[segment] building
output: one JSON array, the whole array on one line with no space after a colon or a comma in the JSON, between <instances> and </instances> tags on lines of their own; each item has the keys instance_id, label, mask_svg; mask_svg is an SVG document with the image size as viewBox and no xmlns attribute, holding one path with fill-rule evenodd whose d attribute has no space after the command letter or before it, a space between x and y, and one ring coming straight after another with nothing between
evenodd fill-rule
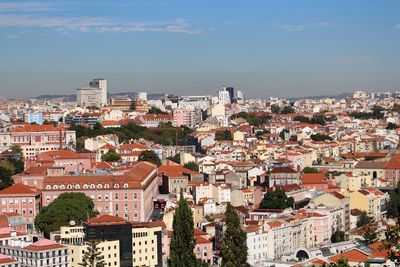
<instances>
[{"instance_id":1,"label":"building","mask_svg":"<svg viewBox=\"0 0 400 267\"><path fill-rule=\"evenodd\" d=\"M32 112L30 113L26 113L24 117L25 117L25 122L28 123L43 124L44 119L43 118L43 114L39 112Z\"/></svg>"},{"instance_id":2,"label":"building","mask_svg":"<svg viewBox=\"0 0 400 267\"><path fill-rule=\"evenodd\" d=\"M231 99L230 94L228 91L224 90L220 91L218 91L218 102L221 104L229 104L231 103Z\"/></svg>"},{"instance_id":3,"label":"building","mask_svg":"<svg viewBox=\"0 0 400 267\"><path fill-rule=\"evenodd\" d=\"M0 267L19 267L21 266L19 262L11 257L3 254L0 254Z\"/></svg>"},{"instance_id":4,"label":"building","mask_svg":"<svg viewBox=\"0 0 400 267\"><path fill-rule=\"evenodd\" d=\"M165 225L161 222L150 222L146 223L132 223L132 238L133 266L152 266L159 267L163 266L162 257L162 232Z\"/></svg>"},{"instance_id":5,"label":"building","mask_svg":"<svg viewBox=\"0 0 400 267\"><path fill-rule=\"evenodd\" d=\"M148 98L147 97L147 92L145 92L141 91L143 92L138 92L138 94L137 99L147 102Z\"/></svg>"},{"instance_id":6,"label":"building","mask_svg":"<svg viewBox=\"0 0 400 267\"><path fill-rule=\"evenodd\" d=\"M70 266L70 260L69 249L65 246L57 243L57 242L45 239L43 239L27 246L22 247L16 246L0 246L0 253L5 255L10 256L19 262L21 267L30 267L34 266L47 267L66 267Z\"/></svg>"},{"instance_id":7,"label":"building","mask_svg":"<svg viewBox=\"0 0 400 267\"><path fill-rule=\"evenodd\" d=\"M97 247L100 252L105 264L104 266L112 266L116 267L120 266L120 254L119 256L120 249L118 240L109 241L105 240L101 241L97 244ZM69 267L80 267L82 262L83 257L85 252L89 246L83 243L79 244L70 244L66 245L70 251L70 263Z\"/></svg>"},{"instance_id":8,"label":"building","mask_svg":"<svg viewBox=\"0 0 400 267\"><path fill-rule=\"evenodd\" d=\"M172 122L173 126L178 127L183 125L189 127L193 127L201 123L201 112L199 109L191 108L177 108L173 110L173 120Z\"/></svg>"},{"instance_id":9,"label":"building","mask_svg":"<svg viewBox=\"0 0 400 267\"><path fill-rule=\"evenodd\" d=\"M104 174L61 175L57 176L46 176L43 181L42 200L43 206L47 206L62 193L67 192L82 192L93 199L96 208L100 215L112 215L121 217L135 222L148 221L151 217L154 209L153 202L153 198L157 195L158 191L157 169L155 165L147 162L137 162L124 173L114 174L110 173Z\"/></svg>"},{"instance_id":10,"label":"building","mask_svg":"<svg viewBox=\"0 0 400 267\"><path fill-rule=\"evenodd\" d=\"M377 221L382 219L386 217L387 208L387 204L390 198L388 194L381 191L375 188L371 187L367 187L356 191L350 192L349 197L350 195L350 209L357 209L366 212L368 216L372 217Z\"/></svg>"},{"instance_id":11,"label":"building","mask_svg":"<svg viewBox=\"0 0 400 267\"><path fill-rule=\"evenodd\" d=\"M17 146L21 147L24 159L27 160L36 157L38 154L49 151L63 149L71 149L75 148L76 142L76 136L75 132L67 129L60 126L46 125L31 125L27 124L27 125L18 126L11 130L10 134L11 142L11 146Z\"/></svg>"},{"instance_id":12,"label":"building","mask_svg":"<svg viewBox=\"0 0 400 267\"><path fill-rule=\"evenodd\" d=\"M99 107L107 105L107 81L104 79L94 79L89 83L89 87L85 87L76 89L77 98L77 102L79 106L83 107L87 107L94 106Z\"/></svg>"},{"instance_id":13,"label":"building","mask_svg":"<svg viewBox=\"0 0 400 267\"><path fill-rule=\"evenodd\" d=\"M107 105L107 93L108 95L107 86L107 80L106 80L102 78L95 78L89 83L89 87L94 88L100 89L101 91L101 105L103 106Z\"/></svg>"},{"instance_id":14,"label":"building","mask_svg":"<svg viewBox=\"0 0 400 267\"><path fill-rule=\"evenodd\" d=\"M85 236L85 240L114 241L118 241L119 245L119 265L112 265L114 266L125 267L129 267L133 266L132 257L133 257L132 238L132 224L120 217L113 216L109 215L101 215L101 216L94 218L87 219L87 221L83 223ZM115 243L113 249L116 250L117 246Z\"/></svg>"},{"instance_id":15,"label":"building","mask_svg":"<svg viewBox=\"0 0 400 267\"><path fill-rule=\"evenodd\" d=\"M21 184L15 184L0 191L0 209L2 213L17 213L22 215L26 219L27 227L30 231L34 229L34 219L39 212L41 208L41 191L35 187L33 187Z\"/></svg>"},{"instance_id":16,"label":"building","mask_svg":"<svg viewBox=\"0 0 400 267\"><path fill-rule=\"evenodd\" d=\"M234 91L234 87L228 87L224 86L223 89L223 90L228 92L229 94L230 99L230 103L232 103L235 97Z\"/></svg>"}]
</instances>

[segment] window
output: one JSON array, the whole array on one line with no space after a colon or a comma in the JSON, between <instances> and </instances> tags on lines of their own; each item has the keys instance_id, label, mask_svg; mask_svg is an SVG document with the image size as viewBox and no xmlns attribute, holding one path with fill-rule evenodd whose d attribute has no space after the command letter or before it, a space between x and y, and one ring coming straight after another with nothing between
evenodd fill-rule
<instances>
[{"instance_id":1,"label":"window","mask_svg":"<svg viewBox=\"0 0 400 267\"><path fill-rule=\"evenodd\" d=\"M119 199L118 193L115 193L115 195L114 199L117 200Z\"/></svg>"},{"instance_id":2,"label":"window","mask_svg":"<svg viewBox=\"0 0 400 267\"><path fill-rule=\"evenodd\" d=\"M134 193L134 199L137 199L138 198L137 193Z\"/></svg>"},{"instance_id":3,"label":"window","mask_svg":"<svg viewBox=\"0 0 400 267\"><path fill-rule=\"evenodd\" d=\"M124 193L124 199L127 200L128 198L128 193Z\"/></svg>"}]
</instances>

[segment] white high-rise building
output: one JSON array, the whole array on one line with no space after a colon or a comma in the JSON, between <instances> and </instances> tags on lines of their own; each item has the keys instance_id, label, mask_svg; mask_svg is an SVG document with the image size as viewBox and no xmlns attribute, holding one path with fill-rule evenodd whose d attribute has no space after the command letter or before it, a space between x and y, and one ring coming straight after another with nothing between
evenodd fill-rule
<instances>
[{"instance_id":1,"label":"white high-rise building","mask_svg":"<svg viewBox=\"0 0 400 267\"><path fill-rule=\"evenodd\" d=\"M245 99L244 93L240 90L238 90L237 93L237 98L240 99Z\"/></svg>"},{"instance_id":2,"label":"white high-rise building","mask_svg":"<svg viewBox=\"0 0 400 267\"><path fill-rule=\"evenodd\" d=\"M89 84L89 87L93 88L97 88L101 90L101 105L103 106L107 105L108 101L107 100L107 80L106 80L102 78L95 78L97 79L93 79Z\"/></svg>"},{"instance_id":3,"label":"white high-rise building","mask_svg":"<svg viewBox=\"0 0 400 267\"><path fill-rule=\"evenodd\" d=\"M147 92L138 92L137 100L138 98L138 100L142 100L147 102Z\"/></svg>"},{"instance_id":4,"label":"white high-rise building","mask_svg":"<svg viewBox=\"0 0 400 267\"><path fill-rule=\"evenodd\" d=\"M222 90L224 91L218 91L218 97L219 103L226 104L232 103L231 102L230 92L228 91Z\"/></svg>"},{"instance_id":5,"label":"white high-rise building","mask_svg":"<svg viewBox=\"0 0 400 267\"><path fill-rule=\"evenodd\" d=\"M108 105L107 104L107 80L103 79L94 79L89 83L89 87L78 88L76 92L77 94L77 102L79 106L85 107L94 106L99 107Z\"/></svg>"}]
</instances>

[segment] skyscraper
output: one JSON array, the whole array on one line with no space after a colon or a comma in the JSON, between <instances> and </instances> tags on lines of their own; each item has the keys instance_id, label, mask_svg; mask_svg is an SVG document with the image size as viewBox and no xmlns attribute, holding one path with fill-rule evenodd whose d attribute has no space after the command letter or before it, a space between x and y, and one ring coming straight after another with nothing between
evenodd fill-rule
<instances>
[{"instance_id":1,"label":"skyscraper","mask_svg":"<svg viewBox=\"0 0 400 267\"><path fill-rule=\"evenodd\" d=\"M235 96L234 93L234 87L224 87L226 86L223 87L224 91L228 91L229 92L230 100L231 104L233 101Z\"/></svg>"}]
</instances>

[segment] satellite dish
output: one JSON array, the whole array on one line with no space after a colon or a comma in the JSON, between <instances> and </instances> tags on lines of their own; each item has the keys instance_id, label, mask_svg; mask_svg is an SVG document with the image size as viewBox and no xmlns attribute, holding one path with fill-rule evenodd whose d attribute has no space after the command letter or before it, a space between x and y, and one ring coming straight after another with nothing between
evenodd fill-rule
<instances>
[{"instance_id":1,"label":"satellite dish","mask_svg":"<svg viewBox=\"0 0 400 267\"><path fill-rule=\"evenodd\" d=\"M76 222L73 220L72 220L69 222L70 226L75 226Z\"/></svg>"}]
</instances>

